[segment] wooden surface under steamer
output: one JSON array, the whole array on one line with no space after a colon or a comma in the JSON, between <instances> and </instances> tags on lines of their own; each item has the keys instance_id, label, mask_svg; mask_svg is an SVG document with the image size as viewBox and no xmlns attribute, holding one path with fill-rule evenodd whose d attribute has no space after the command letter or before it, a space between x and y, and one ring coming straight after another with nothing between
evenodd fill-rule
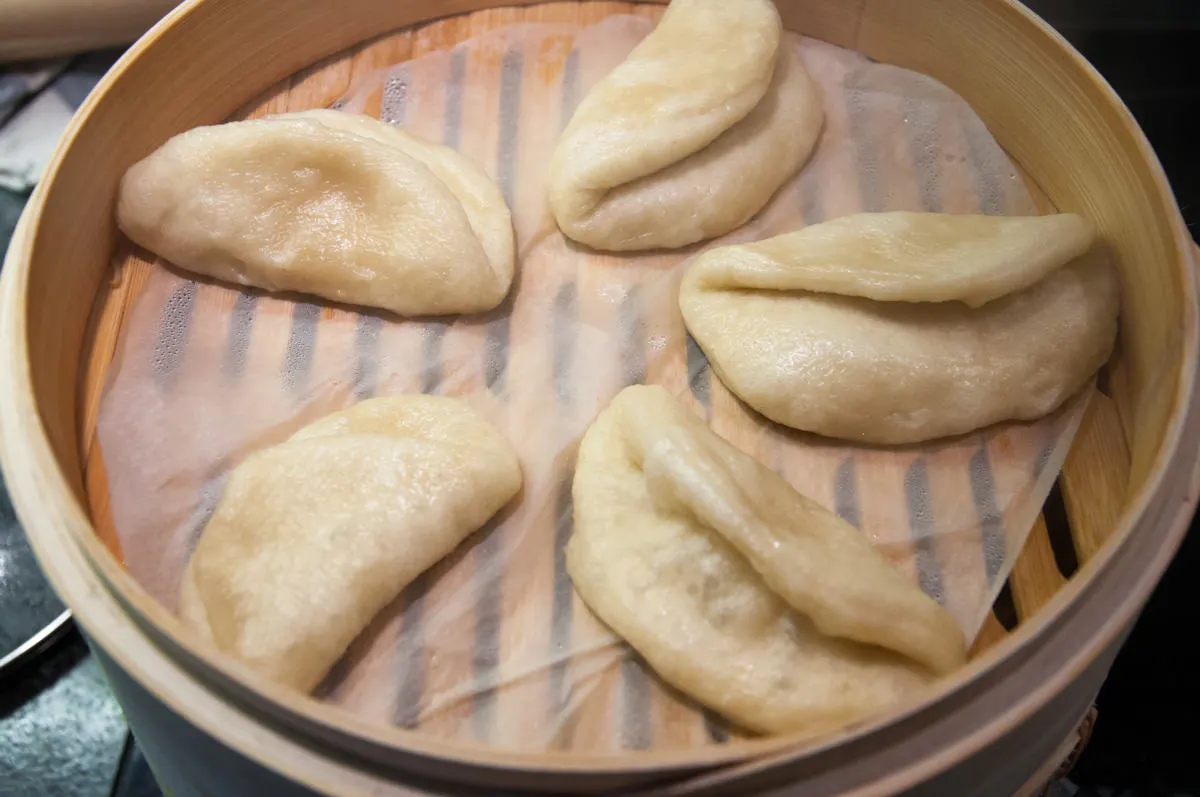
<instances>
[{"instance_id":1,"label":"wooden surface under steamer","mask_svg":"<svg viewBox=\"0 0 1200 797\"><path fill-rule=\"evenodd\" d=\"M31 59L61 54L76 53L130 42L145 31L177 4L176 0L0 0L0 62Z\"/></svg>"},{"instance_id":2,"label":"wooden surface under steamer","mask_svg":"<svg viewBox=\"0 0 1200 797\"><path fill-rule=\"evenodd\" d=\"M1194 371L1195 323L1190 272L1169 269L1133 274L1134 263L1186 263L1181 223L1173 212L1160 171L1139 165L1152 160L1128 116L1089 72L1080 79L1073 57L1047 37L1019 40L1038 44L1025 51L1003 35L1030 23L1002 2L959 4L945 0L844 3L815 1L783 4L789 26L887 60L932 73L968 97L1006 146L1035 173L1062 207L1090 212L1115 239L1125 267L1127 308L1122 363L1110 376L1116 404L1095 414L1102 420L1119 415L1137 435L1129 440L1139 501L1158 490L1184 496L1177 505L1154 505L1141 524L1145 539L1163 539L1165 548L1149 553L1130 541L1126 524L1121 546L1100 548L1084 582L1053 597L1054 609L1037 628L1018 634L1023 644L1054 627L1054 616L1084 607L1067 602L1112 574L1100 567L1119 553L1137 551L1148 572L1129 574L1120 598L1120 617L1112 617L1098 637L1083 640L1092 651L1116 638L1169 557L1194 498L1195 470L1162 471L1166 451L1153 467L1164 434L1180 435ZM29 302L28 327L6 327L7 341L35 346L31 375L12 370L23 386L29 377L52 449L22 434L10 449L22 451L36 475L14 474L19 507L28 515L36 505L40 521L61 528L84 528L67 492L75 477L75 401L71 401L85 316L99 278L96 260L112 225L70 205L110 194L61 184L47 195L38 192L34 216L71 221L73 234L39 228L19 255L41 258L39 270L9 279ZM79 135L67 157L56 162L44 186L59 183L57 171L111 186L127 165L175 131L200 123L216 121L232 110L219 90L143 117L136 140L124 141L125 128ZM186 47L190 25L211 34L220 28L200 13L159 34L178 49L175 77L203 85L200 75L230 82L233 72L205 59L227 57L229 51L201 39ZM311 33L304 47L327 52L370 33L356 14L342 15L302 1L288 20L258 18L262 25L294 25ZM1071 486L1064 476L1063 497L1073 524L1093 522L1090 543L1075 546L1092 553L1113 525L1079 518L1096 507L1088 491L1100 485L1124 491L1121 481L1100 468L1089 468ZM154 75L167 73L161 52L152 74L134 61L120 69L125 83L109 92L109 103L155 93ZM277 44L268 38L252 51L281 75L298 68L306 57L294 40ZM422 14L418 8L379 2L369 25L389 18L397 25ZM261 32L235 14L256 12L226 7L225 34ZM1058 102L1072 112L1098 108L1089 124L1073 126L1051 112ZM983 54L990 69L954 69L954 63L978 64L979 40L1007 43ZM1097 425L1096 445L1116 441L1119 424ZM130 590L101 558L93 559L107 580ZM18 412L32 413L34 393L14 397ZM965 35L926 40L949 25L961 28ZM1059 141L1059 148L1042 148L1034 129ZM51 264L70 264L70 278L55 273ZM1103 124L1103 135L1071 137ZM1095 163L1109 163L1112 174L1095 174ZM68 480L62 484L51 455L56 456ZM473 2L450 3L445 11L467 9ZM1008 93L996 89L995 77L1009 83ZM939 758L963 754L965 743ZM100 320L120 323L115 310ZM1030 123L1031 109L1047 114ZM1004 111L1017 104L1024 114ZM371 3L358 0L364 14ZM24 315L8 324L26 324ZM95 168L81 171L81 160Z\"/></svg>"}]
</instances>

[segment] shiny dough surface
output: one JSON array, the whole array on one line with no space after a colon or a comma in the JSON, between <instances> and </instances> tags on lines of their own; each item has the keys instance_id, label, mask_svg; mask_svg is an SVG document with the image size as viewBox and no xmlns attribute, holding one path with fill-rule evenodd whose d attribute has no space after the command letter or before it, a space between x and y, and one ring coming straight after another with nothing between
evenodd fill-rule
<instances>
[{"instance_id":1,"label":"shiny dough surface","mask_svg":"<svg viewBox=\"0 0 1200 797\"><path fill-rule=\"evenodd\" d=\"M821 131L824 113L818 90L791 42L783 41L779 16L768 0L673 0L656 28L583 99L555 148L550 167L547 202L564 235L594 248L613 251L676 248L729 232L749 220L807 160Z\"/></svg>"},{"instance_id":2,"label":"shiny dough surface","mask_svg":"<svg viewBox=\"0 0 1200 797\"><path fill-rule=\"evenodd\" d=\"M221 498L184 572L179 601L184 622L213 644L281 684L307 692L313 689L365 626L413 580L479 528L517 493L523 479L513 446L477 412L460 399L413 395L370 399L305 426L285 442L253 453L231 471Z\"/></svg>"},{"instance_id":3,"label":"shiny dough surface","mask_svg":"<svg viewBox=\"0 0 1200 797\"><path fill-rule=\"evenodd\" d=\"M962 633L944 609L896 572L857 530L798 492L771 471L720 438L661 387L634 386L623 391L589 428L582 442L573 487L575 527L567 548L567 568L577 591L592 610L629 644L670 684L745 727L762 732L824 732L862 718L914 694L934 678L959 666L965 659Z\"/></svg>"},{"instance_id":4,"label":"shiny dough surface","mask_svg":"<svg viewBox=\"0 0 1200 797\"><path fill-rule=\"evenodd\" d=\"M126 173L120 188L117 216L120 229L136 243L184 269L221 280L268 290L308 293L337 302L383 309L402 315L469 313L491 310L503 300L512 283L515 256L510 213L498 189L477 165L447 147L423 141L372 118L333 111L301 113L192 129L173 138Z\"/></svg>"},{"instance_id":5,"label":"shiny dough surface","mask_svg":"<svg viewBox=\"0 0 1200 797\"><path fill-rule=\"evenodd\" d=\"M1107 359L1116 338L1119 286L1102 247L1091 247L1094 232L1086 221L1066 214L1044 220L933 214L858 214L758 243L712 249L692 261L681 285L680 305L686 325L725 385L757 411L783 425L832 437L881 444L903 444L966 433L1004 420L1034 420L1053 411L1080 389Z\"/></svg>"}]
</instances>

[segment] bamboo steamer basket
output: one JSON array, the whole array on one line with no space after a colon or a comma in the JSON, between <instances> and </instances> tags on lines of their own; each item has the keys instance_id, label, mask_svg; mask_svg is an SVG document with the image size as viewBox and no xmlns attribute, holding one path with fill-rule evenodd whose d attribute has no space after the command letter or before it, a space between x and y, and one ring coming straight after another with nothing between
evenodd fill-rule
<instances>
[{"instance_id":1,"label":"bamboo steamer basket","mask_svg":"<svg viewBox=\"0 0 1200 797\"><path fill-rule=\"evenodd\" d=\"M958 795L1035 794L1067 754L1116 653L1187 529L1200 487L1200 415L1193 401L1198 335L1194 249L1161 168L1125 106L1078 53L1026 9L1008 0L777 0L786 27L937 78L969 101L1021 169L1043 208L1079 212L1095 221L1120 264L1123 298L1121 336L1043 517L1039 519L966 668L923 703L811 744L781 736L678 751L641 751L603 756L568 753L517 753L444 741L396 728L383 729L284 690L191 644L177 620L133 582L112 552L103 460L93 438L99 399L123 317L147 273L118 251L113 212L117 183L127 167L179 131L295 101L324 106L346 87L329 77L366 52L403 60L417 31L434 18L471 15L466 24L442 26L446 46L488 28L523 20L593 21L631 8L625 3L582 2L489 10L488 0L369 0L258 2L192 0L168 16L126 54L79 111L17 229L0 284L0 452L9 489L45 571L78 618L160 782L174 795L476 795L518 790L544 793Z\"/></svg>"}]
</instances>

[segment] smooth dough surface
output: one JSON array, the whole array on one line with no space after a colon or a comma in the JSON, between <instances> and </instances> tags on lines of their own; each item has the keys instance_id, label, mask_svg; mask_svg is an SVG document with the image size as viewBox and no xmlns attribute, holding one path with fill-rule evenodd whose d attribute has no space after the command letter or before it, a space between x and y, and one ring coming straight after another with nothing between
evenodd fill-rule
<instances>
[{"instance_id":1,"label":"smooth dough surface","mask_svg":"<svg viewBox=\"0 0 1200 797\"><path fill-rule=\"evenodd\" d=\"M283 443L251 454L231 472L220 500L186 568L181 585L180 602L183 621L215 645L279 683L310 692L368 623L412 581L480 527L515 495L521 484L521 471L512 445L470 406L458 399L416 395L371 399L307 425Z\"/></svg>"},{"instance_id":2,"label":"smooth dough surface","mask_svg":"<svg viewBox=\"0 0 1200 797\"><path fill-rule=\"evenodd\" d=\"M907 697L965 661L963 634L944 610L894 570L857 530L795 490L773 473L717 436L661 387L634 386L622 391L590 427L582 441L573 488L575 527L567 549L567 568L577 591L592 610L631 645L667 682L745 727L764 732L825 732L859 719Z\"/></svg>"},{"instance_id":3,"label":"smooth dough surface","mask_svg":"<svg viewBox=\"0 0 1200 797\"><path fill-rule=\"evenodd\" d=\"M316 109L277 116L272 118L310 119L330 127L368 138L398 149L422 163L444 184L461 204L472 230L482 245L489 262L497 272L511 277L514 269L515 240L510 211L499 187L478 164L450 147L422 139L400 128L365 115L324 109Z\"/></svg>"},{"instance_id":4,"label":"smooth dough surface","mask_svg":"<svg viewBox=\"0 0 1200 797\"><path fill-rule=\"evenodd\" d=\"M729 232L756 214L809 157L823 125L823 108L818 89L791 43L781 41L781 23L770 0L674 0L653 32L585 96L565 130L552 157L548 187L548 204L564 235L597 249L617 251L680 247Z\"/></svg>"},{"instance_id":5,"label":"smooth dough surface","mask_svg":"<svg viewBox=\"0 0 1200 797\"><path fill-rule=\"evenodd\" d=\"M812 292L864 297L878 301L931 302L960 301L974 308L1035 283L1066 263L1087 253L1095 237L1094 225L1076 214L1021 217L894 212L853 214L757 242L718 248L699 255L694 262L697 280L722 290L745 289Z\"/></svg>"},{"instance_id":6,"label":"smooth dough surface","mask_svg":"<svg viewBox=\"0 0 1200 797\"><path fill-rule=\"evenodd\" d=\"M515 256L510 213L498 189L477 165L448 148L422 141L370 117L323 110L198 128L176 136L127 172L120 187L117 216L120 229L135 242L180 267L213 278L272 291L297 291L344 303L379 308L403 315L470 313L491 310L503 300L512 283Z\"/></svg>"},{"instance_id":7,"label":"smooth dough surface","mask_svg":"<svg viewBox=\"0 0 1200 797\"><path fill-rule=\"evenodd\" d=\"M862 213L826 234L819 226L757 244L713 249L692 262L680 288L680 306L687 326L722 382L754 409L780 424L832 437L881 444L903 444L966 433L1005 420L1033 420L1052 412L1079 390L1109 357L1117 331L1119 285L1101 247L1072 259L1075 252L1091 243L1090 224L1071 218L1042 223L931 214L905 214L900 218L880 219ZM861 246L853 233L855 224L872 233ZM974 309L965 303L1000 295Z\"/></svg>"}]
</instances>

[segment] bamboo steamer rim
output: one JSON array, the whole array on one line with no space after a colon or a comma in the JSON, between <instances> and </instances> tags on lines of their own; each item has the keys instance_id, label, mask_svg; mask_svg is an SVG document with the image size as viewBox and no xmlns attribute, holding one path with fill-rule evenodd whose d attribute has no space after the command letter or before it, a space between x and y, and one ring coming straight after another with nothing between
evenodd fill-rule
<instances>
[{"instance_id":1,"label":"bamboo steamer rim","mask_svg":"<svg viewBox=\"0 0 1200 797\"><path fill-rule=\"evenodd\" d=\"M345 753L379 761L379 755L426 758L448 767L475 766L484 771L605 775L651 773L708 767L748 758L815 757L826 751L917 720L935 709L948 710L951 699L996 683L999 665L1030 658L1039 641L1061 627L1117 558L1139 538L1157 531L1161 543L1115 612L1047 678L990 724L963 737L942 755L913 764L893 779L895 787L913 783L977 751L1017 725L1061 689L1121 633L1148 596L1180 542L1200 490L1200 473L1180 445L1200 440L1199 418L1193 399L1198 344L1195 277L1190 241L1159 163L1127 109L1093 69L1056 33L1013 0L986 0L992 6L1009 10L1028 36L1044 36L1066 54L1118 112L1122 126L1150 170L1162 210L1172 218L1173 242L1188 301L1184 319L1182 364L1164 440L1141 491L1126 508L1110 543L1053 597L1045 610L941 686L935 695L915 701L891 715L801 747L787 735L694 750L624 752L613 754L538 753L508 751L479 744L441 741L420 732L375 725L275 686L236 662L190 648L177 618L148 596L100 542L57 461L35 402L26 322L29 276L47 197L53 189L67 152L128 67L156 47L164 33L200 11L220 5L220 0L190 0L157 25L122 57L80 109L60 144L42 182L34 192L8 255L0 298L0 384L0 444L14 501L42 557L38 537L43 533L63 536L79 549L114 598L148 638L194 678L230 696L247 712L265 715L267 722L314 741L335 742ZM73 606L83 627L103 646L106 629L93 622L86 604ZM133 659L104 646L128 673L154 680ZM348 741L376 747L374 755L352 750ZM48 572L61 591L66 575ZM205 730L220 739L225 729L212 727ZM166 689L159 696L176 706ZM37 466L16 468L17 461ZM187 717L186 705L176 709Z\"/></svg>"}]
</instances>

